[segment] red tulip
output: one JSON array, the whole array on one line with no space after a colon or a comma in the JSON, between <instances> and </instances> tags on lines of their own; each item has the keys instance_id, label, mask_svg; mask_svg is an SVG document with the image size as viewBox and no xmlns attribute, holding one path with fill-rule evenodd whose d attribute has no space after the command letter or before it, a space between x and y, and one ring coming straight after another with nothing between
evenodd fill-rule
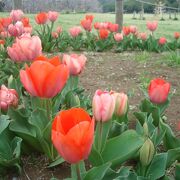
<instances>
[{"instance_id":1,"label":"red tulip","mask_svg":"<svg viewBox=\"0 0 180 180\"><path fill-rule=\"evenodd\" d=\"M42 13L37 14L35 18L36 23L39 24L45 24L48 20L48 14L44 12L40 12Z\"/></svg>"},{"instance_id":2,"label":"red tulip","mask_svg":"<svg viewBox=\"0 0 180 180\"><path fill-rule=\"evenodd\" d=\"M94 18L94 16L92 15L86 15L85 19L88 20L90 20L92 22Z\"/></svg>"},{"instance_id":3,"label":"red tulip","mask_svg":"<svg viewBox=\"0 0 180 180\"><path fill-rule=\"evenodd\" d=\"M177 39L179 39L180 37L180 32L175 32L174 34L174 38Z\"/></svg>"},{"instance_id":4,"label":"red tulip","mask_svg":"<svg viewBox=\"0 0 180 180\"><path fill-rule=\"evenodd\" d=\"M20 71L20 78L22 83L25 88L32 96L36 96L42 98L51 98L57 95L63 88L69 76L69 72L67 67L66 66L53 61L54 62L48 61L50 62L43 60L37 60L32 63L30 67L26 66L26 69Z\"/></svg>"},{"instance_id":5,"label":"red tulip","mask_svg":"<svg viewBox=\"0 0 180 180\"><path fill-rule=\"evenodd\" d=\"M158 42L160 44L158 45L162 45L166 44L167 41L165 37L161 37Z\"/></svg>"},{"instance_id":6,"label":"red tulip","mask_svg":"<svg viewBox=\"0 0 180 180\"><path fill-rule=\"evenodd\" d=\"M170 84L164 80L159 78L158 78L156 79L155 79L151 81L149 86L148 88L148 92L150 100L154 103L159 104L163 103L167 100L170 89Z\"/></svg>"},{"instance_id":7,"label":"red tulip","mask_svg":"<svg viewBox=\"0 0 180 180\"><path fill-rule=\"evenodd\" d=\"M100 29L99 31L99 35L100 39L107 39L109 35L109 31L106 29Z\"/></svg>"},{"instance_id":8,"label":"red tulip","mask_svg":"<svg viewBox=\"0 0 180 180\"><path fill-rule=\"evenodd\" d=\"M16 91L17 90L12 89L8 89L6 86L2 85L0 91L0 109L3 109L4 111L8 110L8 108L12 106L13 107L17 107L18 105L18 95Z\"/></svg>"},{"instance_id":9,"label":"red tulip","mask_svg":"<svg viewBox=\"0 0 180 180\"><path fill-rule=\"evenodd\" d=\"M81 25L85 30L90 32L92 29L92 24L91 20L87 19L83 19L82 21L81 19Z\"/></svg>"},{"instance_id":10,"label":"red tulip","mask_svg":"<svg viewBox=\"0 0 180 180\"><path fill-rule=\"evenodd\" d=\"M77 163L82 160L87 159L92 147L93 142L94 130L94 119L91 119L88 113L82 109L80 108L71 108L73 109L61 111L55 118L52 127L52 141L59 154L68 162L71 163Z\"/></svg>"},{"instance_id":11,"label":"red tulip","mask_svg":"<svg viewBox=\"0 0 180 180\"><path fill-rule=\"evenodd\" d=\"M124 26L123 29L123 33L126 37L127 36L130 34L130 27L128 26Z\"/></svg>"},{"instance_id":12,"label":"red tulip","mask_svg":"<svg viewBox=\"0 0 180 180\"><path fill-rule=\"evenodd\" d=\"M119 26L118 24L109 23L108 28L110 32L118 32Z\"/></svg>"},{"instance_id":13,"label":"red tulip","mask_svg":"<svg viewBox=\"0 0 180 180\"><path fill-rule=\"evenodd\" d=\"M1 25L5 28L7 28L12 22L12 18L10 17L6 17L8 18L1 18L0 21Z\"/></svg>"}]
</instances>

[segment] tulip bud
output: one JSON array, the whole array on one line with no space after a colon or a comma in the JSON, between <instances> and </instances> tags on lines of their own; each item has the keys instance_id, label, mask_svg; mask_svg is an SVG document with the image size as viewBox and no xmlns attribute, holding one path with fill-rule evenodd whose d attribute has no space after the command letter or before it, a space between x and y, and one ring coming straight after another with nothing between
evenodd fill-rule
<instances>
[{"instance_id":1,"label":"tulip bud","mask_svg":"<svg viewBox=\"0 0 180 180\"><path fill-rule=\"evenodd\" d=\"M146 122L143 124L144 134L144 135L148 137L149 133L148 126Z\"/></svg>"},{"instance_id":2,"label":"tulip bud","mask_svg":"<svg viewBox=\"0 0 180 180\"><path fill-rule=\"evenodd\" d=\"M140 161L143 166L148 166L152 160L154 155L155 150L154 145L150 139L148 138L143 145L140 150Z\"/></svg>"},{"instance_id":3,"label":"tulip bud","mask_svg":"<svg viewBox=\"0 0 180 180\"><path fill-rule=\"evenodd\" d=\"M80 107L80 102L79 97L71 92L70 92L66 95L66 99L67 105L69 108L74 107Z\"/></svg>"}]
</instances>

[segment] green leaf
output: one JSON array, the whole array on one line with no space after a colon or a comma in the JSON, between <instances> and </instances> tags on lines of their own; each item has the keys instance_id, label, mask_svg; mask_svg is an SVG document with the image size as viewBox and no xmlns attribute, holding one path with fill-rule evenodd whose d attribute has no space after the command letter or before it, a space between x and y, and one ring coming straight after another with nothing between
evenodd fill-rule
<instances>
[{"instance_id":1,"label":"green leaf","mask_svg":"<svg viewBox=\"0 0 180 180\"><path fill-rule=\"evenodd\" d=\"M57 157L59 158L57 159L48 166L50 168L54 167L63 163L64 161L65 160L61 157Z\"/></svg>"},{"instance_id":2,"label":"green leaf","mask_svg":"<svg viewBox=\"0 0 180 180\"><path fill-rule=\"evenodd\" d=\"M166 170L167 154L168 153L163 153L155 155L151 163L148 168L146 173L146 177L148 177L152 180L156 180L160 178L165 175Z\"/></svg>"},{"instance_id":3,"label":"green leaf","mask_svg":"<svg viewBox=\"0 0 180 180\"><path fill-rule=\"evenodd\" d=\"M108 163L104 164L98 167L95 167L89 170L86 175L85 174L84 180L102 180L106 173L109 168L110 168L111 164L112 163Z\"/></svg>"},{"instance_id":4,"label":"green leaf","mask_svg":"<svg viewBox=\"0 0 180 180\"><path fill-rule=\"evenodd\" d=\"M112 162L112 164L113 166L122 164L124 162L135 157L139 149L140 149L144 142L143 138L137 134L134 130L129 130L118 136L107 141L106 147L102 153L102 157L104 162Z\"/></svg>"},{"instance_id":5,"label":"green leaf","mask_svg":"<svg viewBox=\"0 0 180 180\"><path fill-rule=\"evenodd\" d=\"M0 134L7 128L10 122L8 119L9 119L9 117L4 115L3 115L1 116L0 117Z\"/></svg>"},{"instance_id":6,"label":"green leaf","mask_svg":"<svg viewBox=\"0 0 180 180\"><path fill-rule=\"evenodd\" d=\"M180 164L177 164L176 166L175 175L175 179L178 180L180 179Z\"/></svg>"},{"instance_id":7,"label":"green leaf","mask_svg":"<svg viewBox=\"0 0 180 180\"><path fill-rule=\"evenodd\" d=\"M167 153L168 153L166 167L169 168L176 160L180 159L180 147L178 148L169 150Z\"/></svg>"}]
</instances>

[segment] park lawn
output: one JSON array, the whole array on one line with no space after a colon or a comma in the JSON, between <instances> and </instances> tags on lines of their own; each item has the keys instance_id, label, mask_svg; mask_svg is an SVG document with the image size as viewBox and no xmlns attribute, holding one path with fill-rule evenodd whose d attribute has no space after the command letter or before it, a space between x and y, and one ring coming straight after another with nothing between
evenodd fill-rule
<instances>
[{"instance_id":1,"label":"park lawn","mask_svg":"<svg viewBox=\"0 0 180 180\"><path fill-rule=\"evenodd\" d=\"M170 21L168 14L167 13L164 17L165 21L159 21L159 26L156 32L156 36L159 37L164 36L168 38L169 40L173 35L175 31L180 32L180 14L179 16L177 16L179 19L175 21L176 20L171 19ZM133 15L131 14L125 14L124 17L124 25L136 25L139 29L140 32L145 32L146 30L146 21L160 20L161 17L160 16L156 16L152 14L145 14L145 20L139 20L139 15L136 16L137 19L132 19ZM59 18L55 25L58 26L58 25L62 26L64 30L68 30L70 27L79 25L80 24L80 20L84 18L85 14L81 13L82 14L77 14L73 13L75 14L60 14ZM115 14L111 13L90 13L93 14L95 18L94 21L104 22L108 21L113 22L115 22ZM34 28L36 25L34 18L35 14L30 14L26 15L30 18L30 21ZM4 17L8 15L8 13L0 13L0 17ZM173 15L172 18L174 18Z\"/></svg>"}]
</instances>

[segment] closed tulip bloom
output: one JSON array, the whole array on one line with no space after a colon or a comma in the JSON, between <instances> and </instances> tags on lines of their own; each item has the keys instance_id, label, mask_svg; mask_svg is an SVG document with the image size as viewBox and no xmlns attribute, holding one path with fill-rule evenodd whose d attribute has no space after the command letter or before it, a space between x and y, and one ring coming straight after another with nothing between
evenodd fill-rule
<instances>
[{"instance_id":1,"label":"closed tulip bloom","mask_svg":"<svg viewBox=\"0 0 180 180\"><path fill-rule=\"evenodd\" d=\"M174 34L174 38L177 39L179 39L180 37L180 32L175 32Z\"/></svg>"},{"instance_id":2,"label":"closed tulip bloom","mask_svg":"<svg viewBox=\"0 0 180 180\"><path fill-rule=\"evenodd\" d=\"M130 32L133 34L135 34L137 31L137 27L133 25L132 25L128 28L130 28Z\"/></svg>"},{"instance_id":3,"label":"closed tulip bloom","mask_svg":"<svg viewBox=\"0 0 180 180\"><path fill-rule=\"evenodd\" d=\"M109 35L109 31L106 29L100 29L99 31L99 35L100 39L107 39Z\"/></svg>"},{"instance_id":4,"label":"closed tulip bloom","mask_svg":"<svg viewBox=\"0 0 180 180\"><path fill-rule=\"evenodd\" d=\"M26 66L25 70L21 70L20 73L20 79L23 85L28 92L33 96L43 98L52 98L58 94L63 88L64 87L69 76L69 72L67 67L65 65L61 64L60 65L53 61L54 62L48 61L50 62L43 60L37 60L32 63L30 67Z\"/></svg>"},{"instance_id":5,"label":"closed tulip bloom","mask_svg":"<svg viewBox=\"0 0 180 180\"><path fill-rule=\"evenodd\" d=\"M42 54L42 47L40 38L37 36L32 36L31 38L30 34L23 34L20 38L16 38L16 40L14 44L10 47L7 48L8 54L12 60L18 62L27 61L31 61L35 59L38 56Z\"/></svg>"},{"instance_id":6,"label":"closed tulip bloom","mask_svg":"<svg viewBox=\"0 0 180 180\"><path fill-rule=\"evenodd\" d=\"M70 27L69 32L72 37L76 37L80 35L82 32L82 30L80 26L76 26L71 28Z\"/></svg>"},{"instance_id":7,"label":"closed tulip bloom","mask_svg":"<svg viewBox=\"0 0 180 180\"><path fill-rule=\"evenodd\" d=\"M59 34L61 34L63 30L61 26L59 26L56 28L56 32Z\"/></svg>"},{"instance_id":8,"label":"closed tulip bloom","mask_svg":"<svg viewBox=\"0 0 180 180\"><path fill-rule=\"evenodd\" d=\"M48 20L48 14L44 12L40 12L42 13L37 14L35 18L36 23L38 24L42 24L43 25L44 23L45 25Z\"/></svg>"},{"instance_id":9,"label":"closed tulip bloom","mask_svg":"<svg viewBox=\"0 0 180 180\"><path fill-rule=\"evenodd\" d=\"M12 89L8 89L5 85L2 85L0 91L0 109L5 110L3 111L7 111L9 107L17 107L18 105L18 95L16 91L17 90Z\"/></svg>"},{"instance_id":10,"label":"closed tulip bloom","mask_svg":"<svg viewBox=\"0 0 180 180\"><path fill-rule=\"evenodd\" d=\"M140 33L139 36L141 40L145 41L147 38L147 34L145 33Z\"/></svg>"},{"instance_id":11,"label":"closed tulip bloom","mask_svg":"<svg viewBox=\"0 0 180 180\"><path fill-rule=\"evenodd\" d=\"M60 35L56 32L52 32L51 34L54 39L57 39L59 36Z\"/></svg>"},{"instance_id":12,"label":"closed tulip bloom","mask_svg":"<svg viewBox=\"0 0 180 180\"><path fill-rule=\"evenodd\" d=\"M121 42L123 39L123 34L121 33L116 33L115 35L114 33L114 38L116 42Z\"/></svg>"},{"instance_id":13,"label":"closed tulip bloom","mask_svg":"<svg viewBox=\"0 0 180 180\"><path fill-rule=\"evenodd\" d=\"M127 113L128 107L128 98L126 94L122 93L112 93L112 95L115 99L115 112L114 110L115 115L119 116L119 117L123 116Z\"/></svg>"},{"instance_id":14,"label":"closed tulip bloom","mask_svg":"<svg viewBox=\"0 0 180 180\"><path fill-rule=\"evenodd\" d=\"M108 28L110 32L118 32L119 26L120 25L116 24L109 23L109 24Z\"/></svg>"},{"instance_id":15,"label":"closed tulip bloom","mask_svg":"<svg viewBox=\"0 0 180 180\"><path fill-rule=\"evenodd\" d=\"M85 30L90 32L92 29L92 21L89 19L85 19L81 20L81 25Z\"/></svg>"},{"instance_id":16,"label":"closed tulip bloom","mask_svg":"<svg viewBox=\"0 0 180 180\"><path fill-rule=\"evenodd\" d=\"M126 37L127 36L130 34L130 27L128 26L124 26L123 29L123 33Z\"/></svg>"},{"instance_id":17,"label":"closed tulip bloom","mask_svg":"<svg viewBox=\"0 0 180 180\"><path fill-rule=\"evenodd\" d=\"M160 44L158 45L162 45L166 44L167 41L165 37L161 37L158 42Z\"/></svg>"},{"instance_id":18,"label":"closed tulip bloom","mask_svg":"<svg viewBox=\"0 0 180 180\"><path fill-rule=\"evenodd\" d=\"M158 26L158 22L156 21L151 21L153 22L148 21L146 25L147 25L148 30L151 30L149 31L154 32L156 30Z\"/></svg>"},{"instance_id":19,"label":"closed tulip bloom","mask_svg":"<svg viewBox=\"0 0 180 180\"><path fill-rule=\"evenodd\" d=\"M91 119L91 118L87 112L81 108L71 108L73 109L61 111L55 118L52 125L52 141L59 154L68 162L72 164L74 164L86 159L87 159L90 153L92 147L94 135L94 119Z\"/></svg>"},{"instance_id":20,"label":"closed tulip bloom","mask_svg":"<svg viewBox=\"0 0 180 180\"><path fill-rule=\"evenodd\" d=\"M21 36L24 32L24 27L22 22L21 21L17 21L15 25L11 24L8 26L8 31L10 35L16 37Z\"/></svg>"},{"instance_id":21,"label":"closed tulip bloom","mask_svg":"<svg viewBox=\"0 0 180 180\"><path fill-rule=\"evenodd\" d=\"M23 11L19 9L20 10L12 10L10 14L11 19L12 17L13 22L21 21L21 19L22 19L24 15Z\"/></svg>"},{"instance_id":22,"label":"closed tulip bloom","mask_svg":"<svg viewBox=\"0 0 180 180\"><path fill-rule=\"evenodd\" d=\"M94 16L92 15L86 15L85 19L88 20L90 20L92 22L94 18Z\"/></svg>"},{"instance_id":23,"label":"closed tulip bloom","mask_svg":"<svg viewBox=\"0 0 180 180\"><path fill-rule=\"evenodd\" d=\"M54 22L56 21L59 15L59 13L55 11L49 11L48 13L48 17L49 21Z\"/></svg>"},{"instance_id":24,"label":"closed tulip bloom","mask_svg":"<svg viewBox=\"0 0 180 180\"><path fill-rule=\"evenodd\" d=\"M85 66L85 64L87 60L87 59L84 55L80 55L74 54L70 55L64 54L63 57L63 61L62 59L63 64L65 64L68 68L70 72L71 75L79 75L81 73Z\"/></svg>"},{"instance_id":25,"label":"closed tulip bloom","mask_svg":"<svg viewBox=\"0 0 180 180\"><path fill-rule=\"evenodd\" d=\"M159 78L155 79L151 81L149 86L148 88L148 92L150 100L154 103L159 104L163 103L167 100L169 92L170 92L170 84L164 80Z\"/></svg>"},{"instance_id":26,"label":"closed tulip bloom","mask_svg":"<svg viewBox=\"0 0 180 180\"><path fill-rule=\"evenodd\" d=\"M92 104L93 110L93 114L95 118L96 121L100 121L105 122L111 119L113 115L115 107L115 100L113 96L108 92L107 91L97 90L93 98L93 102Z\"/></svg>"}]
</instances>

